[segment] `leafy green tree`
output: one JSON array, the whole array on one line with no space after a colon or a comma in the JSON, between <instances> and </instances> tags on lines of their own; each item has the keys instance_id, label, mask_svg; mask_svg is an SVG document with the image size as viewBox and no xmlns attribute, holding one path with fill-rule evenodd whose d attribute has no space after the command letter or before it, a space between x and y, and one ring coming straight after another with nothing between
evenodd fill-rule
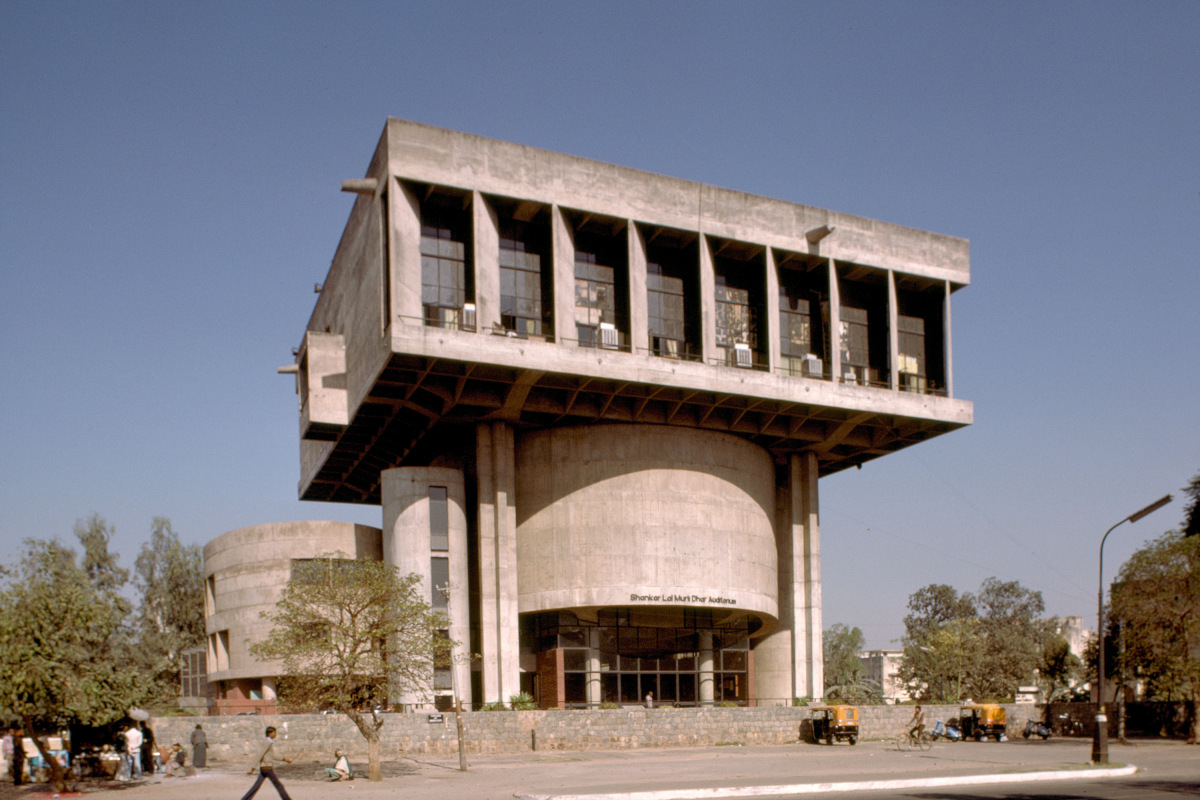
<instances>
[{"instance_id":1,"label":"leafy green tree","mask_svg":"<svg viewBox=\"0 0 1200 800\"><path fill-rule=\"evenodd\" d=\"M969 594L959 594L953 587L942 584L934 584L921 588L910 596L908 605L910 612L904 619L906 633L902 640L904 656L897 672L913 697L926 702L957 702L973 690L971 683L974 666L979 660L982 649L975 606Z\"/></svg>"},{"instance_id":2,"label":"leafy green tree","mask_svg":"<svg viewBox=\"0 0 1200 800\"><path fill-rule=\"evenodd\" d=\"M824 693L827 698L855 704L878 702L882 699L880 687L866 676L860 657L866 641L859 627L850 628L838 622L823 632Z\"/></svg>"},{"instance_id":3,"label":"leafy green tree","mask_svg":"<svg viewBox=\"0 0 1200 800\"><path fill-rule=\"evenodd\" d=\"M34 732L69 723L101 725L120 719L128 707L144 700L148 688L142 676L131 665L129 641L124 628L129 603L117 592L124 578L107 548L110 531L98 516L75 530L86 551L81 565L74 552L55 541L25 540L25 552L16 568L8 571L0 599L0 703L6 712L20 717L45 758L47 748L43 738ZM59 792L67 787L65 777L54 759L46 759Z\"/></svg>"},{"instance_id":4,"label":"leafy green tree","mask_svg":"<svg viewBox=\"0 0 1200 800\"><path fill-rule=\"evenodd\" d=\"M157 517L153 521L150 540L143 545L135 563L135 584L141 595L136 621L140 646L138 650L139 664L155 681L157 703L170 702L179 695L180 652L204 642L204 594L201 550L199 545L183 545L167 518Z\"/></svg>"},{"instance_id":5,"label":"leafy green tree","mask_svg":"<svg viewBox=\"0 0 1200 800\"><path fill-rule=\"evenodd\" d=\"M985 580L974 600L979 615L978 630L982 643L981 663L975 674L974 690L979 696L999 699L1013 696L1019 686L1030 682L1043 663L1043 644L1050 632L1049 623L1040 617L1044 612L1044 603L1040 592L1023 588L1018 581L1005 582L990 578Z\"/></svg>"},{"instance_id":6,"label":"leafy green tree","mask_svg":"<svg viewBox=\"0 0 1200 800\"><path fill-rule=\"evenodd\" d=\"M251 645L250 652L261 660L277 660L283 664L279 692L282 701L297 707L332 708L349 716L368 743L370 781L381 780L379 732L385 719L362 708L390 686L394 692L424 693L430 688L435 663L448 662L453 644L442 632L449 626L444 616L437 613L419 595L420 575L401 576L393 566L378 561L345 559L331 553L312 560L293 562L293 572L274 611L262 614L275 625L266 640Z\"/></svg>"},{"instance_id":7,"label":"leafy green tree","mask_svg":"<svg viewBox=\"0 0 1200 800\"><path fill-rule=\"evenodd\" d=\"M1039 617L1045 609L1041 594L1023 587L1016 581L1006 582L991 578L985 580L977 594L959 593L951 586L936 584L924 587L909 597L909 614L905 617L904 658L898 673L913 696L929 702L959 702L969 697L979 700L997 700L1013 696L1020 685L1031 682L1043 663L1043 645L1050 629L1049 623Z\"/></svg>"},{"instance_id":8,"label":"leafy green tree","mask_svg":"<svg viewBox=\"0 0 1200 800\"><path fill-rule=\"evenodd\" d=\"M1146 682L1151 697L1163 700L1189 700L1192 707L1192 741L1200 734L1200 725L1195 710L1200 704L1200 536L1186 536L1182 531L1170 531L1135 552L1122 567L1111 593L1111 620L1115 625L1123 622L1127 664L1135 665L1137 675Z\"/></svg>"},{"instance_id":9,"label":"leafy green tree","mask_svg":"<svg viewBox=\"0 0 1200 800\"><path fill-rule=\"evenodd\" d=\"M1042 641L1042 663L1038 673L1038 684L1043 690L1046 701L1051 702L1068 693L1078 681L1082 672L1082 663L1079 657L1073 653L1067 640L1059 634L1049 630Z\"/></svg>"}]
</instances>

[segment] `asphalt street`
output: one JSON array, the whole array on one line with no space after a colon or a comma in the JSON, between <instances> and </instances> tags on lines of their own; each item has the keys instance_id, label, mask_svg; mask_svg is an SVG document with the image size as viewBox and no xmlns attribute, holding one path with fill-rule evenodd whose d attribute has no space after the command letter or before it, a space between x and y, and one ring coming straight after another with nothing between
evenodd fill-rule
<instances>
[{"instance_id":1,"label":"asphalt street","mask_svg":"<svg viewBox=\"0 0 1200 800\"><path fill-rule=\"evenodd\" d=\"M1174 798L1200 796L1200 748L1170 741L1144 741L1132 746L1112 745L1112 766L1136 765L1130 776L1098 778L1089 768L1090 741L1077 739L1017 740L1001 743L939 743L929 752L899 752L891 742L860 742L857 746L796 744L779 746L537 752L514 755L470 755L468 771L459 771L457 756L402 758L384 762L385 781L326 782L319 779L323 762L295 754L297 762L278 771L294 800L379 800L401 796L435 800L688 800L696 798L757 797L790 798L831 792L857 798L1006 798L1026 800L1060 798ZM253 781L243 764L221 763L185 779L154 776L134 784L87 784L84 795L111 794L125 800L202 800L240 797ZM0 798L48 796L46 785L15 792L9 786L0 791ZM984 781L967 786L936 786L947 781ZM258 797L275 797L273 788L264 784ZM366 764L355 759L355 770L365 775ZM1045 781L1047 773L1061 779Z\"/></svg>"}]
</instances>

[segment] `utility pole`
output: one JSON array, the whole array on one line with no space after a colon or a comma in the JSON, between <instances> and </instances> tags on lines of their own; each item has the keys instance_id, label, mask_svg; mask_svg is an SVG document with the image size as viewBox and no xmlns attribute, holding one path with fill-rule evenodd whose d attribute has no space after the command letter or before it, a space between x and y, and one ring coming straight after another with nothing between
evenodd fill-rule
<instances>
[{"instance_id":1,"label":"utility pole","mask_svg":"<svg viewBox=\"0 0 1200 800\"><path fill-rule=\"evenodd\" d=\"M460 695L458 686L457 669L458 661L452 644L450 658L451 686L455 713L459 759L459 771L467 771L466 751L462 720ZM435 587L446 599L447 605L447 616L450 617L451 599L451 585L448 583Z\"/></svg>"}]
</instances>

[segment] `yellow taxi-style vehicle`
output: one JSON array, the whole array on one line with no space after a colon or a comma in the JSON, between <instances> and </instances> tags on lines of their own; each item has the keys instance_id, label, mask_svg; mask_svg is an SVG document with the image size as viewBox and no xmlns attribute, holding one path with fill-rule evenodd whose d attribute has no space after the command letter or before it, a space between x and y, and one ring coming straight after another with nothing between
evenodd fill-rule
<instances>
[{"instance_id":1,"label":"yellow taxi-style vehicle","mask_svg":"<svg viewBox=\"0 0 1200 800\"><path fill-rule=\"evenodd\" d=\"M994 704L973 704L961 706L960 711L960 729L964 739L973 739L979 743L989 737L994 737L998 742L1004 740L1007 725L1006 712L1002 706Z\"/></svg>"},{"instance_id":2,"label":"yellow taxi-style vehicle","mask_svg":"<svg viewBox=\"0 0 1200 800\"><path fill-rule=\"evenodd\" d=\"M835 741L848 741L850 745L856 745L859 734L859 709L854 705L834 705L814 708L811 712L811 719L814 738L818 743L823 741L831 746Z\"/></svg>"}]
</instances>

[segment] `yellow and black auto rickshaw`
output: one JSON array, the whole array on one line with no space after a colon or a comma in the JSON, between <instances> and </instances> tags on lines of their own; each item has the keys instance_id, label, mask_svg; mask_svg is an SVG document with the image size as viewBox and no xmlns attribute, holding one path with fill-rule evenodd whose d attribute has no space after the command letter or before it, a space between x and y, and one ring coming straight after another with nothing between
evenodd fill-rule
<instances>
[{"instance_id":1,"label":"yellow and black auto rickshaw","mask_svg":"<svg viewBox=\"0 0 1200 800\"><path fill-rule=\"evenodd\" d=\"M964 739L973 739L979 743L989 737L994 737L998 741L1004 741L1007 723L1005 710L1002 706L993 704L974 704L962 706L960 710L960 728Z\"/></svg>"},{"instance_id":2,"label":"yellow and black auto rickshaw","mask_svg":"<svg viewBox=\"0 0 1200 800\"><path fill-rule=\"evenodd\" d=\"M856 744L859 733L859 712L857 706L845 705L815 707L811 713L812 726L814 738L818 743L823 740L827 744L831 745L836 741L846 740L851 745Z\"/></svg>"}]
</instances>

